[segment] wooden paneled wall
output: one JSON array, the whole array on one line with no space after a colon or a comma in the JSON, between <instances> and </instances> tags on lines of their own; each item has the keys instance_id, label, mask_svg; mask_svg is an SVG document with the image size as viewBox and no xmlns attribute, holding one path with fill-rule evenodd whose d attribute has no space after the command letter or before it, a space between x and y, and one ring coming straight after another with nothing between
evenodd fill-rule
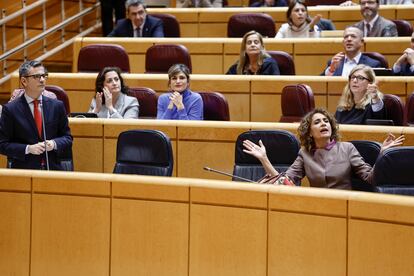
<instances>
[{"instance_id":1,"label":"wooden paneled wall","mask_svg":"<svg viewBox=\"0 0 414 276\"><path fill-rule=\"evenodd\" d=\"M191 90L196 91L216 91L221 93L228 99L231 121L274 122L279 121L281 114L281 94L284 87L289 84L304 83L310 85L314 93L316 106L326 107L329 111L334 112L347 79L342 77L308 76L251 76L201 75L193 74L191 78ZM57 85L65 89L69 97L72 112L86 112L89 108L90 103L94 93L96 74L92 73L51 73L47 83ZM378 77L379 87L382 92L397 95L404 101L414 90L414 78L398 77ZM123 74L127 85L131 87L149 87L160 93L167 91L168 78L166 74ZM19 87L18 75L14 74L11 80L12 89Z\"/></svg>"},{"instance_id":2,"label":"wooden paneled wall","mask_svg":"<svg viewBox=\"0 0 414 276\"><path fill-rule=\"evenodd\" d=\"M65 173L0 169L0 274L6 275L186 275L414 275L414 267L410 265L414 255L414 199L410 197L299 187L274 186L196 179L152 177L83 173Z\"/></svg>"},{"instance_id":3,"label":"wooden paneled wall","mask_svg":"<svg viewBox=\"0 0 414 276\"><path fill-rule=\"evenodd\" d=\"M181 9L173 8L162 9L160 8L148 9L149 14L154 13L168 13L176 16L180 24L181 34L182 37L227 37L227 24L228 20L232 15L240 13L265 13L270 15L274 20L276 26L276 30L280 29L281 24L286 23L286 15L287 7L282 7L268 8L211 8L207 9L203 8ZM346 26L351 25L361 20L360 6L344 7L334 6L320 6L308 7L309 15L314 16L317 14L321 14L323 18L332 20L338 30L343 30ZM380 5L380 15L388 19L403 19L414 23L414 6L410 5Z\"/></svg>"},{"instance_id":4,"label":"wooden paneled wall","mask_svg":"<svg viewBox=\"0 0 414 276\"><path fill-rule=\"evenodd\" d=\"M147 49L153 45L158 44L181 44L187 47L191 56L193 73L198 74L223 74L227 72L228 68L238 60L240 51L241 38L155 38L86 38L80 38L74 42L73 55L73 72L77 72L78 55L81 48L87 45L104 43L105 44L118 44L124 47L128 54L131 68L131 73L145 73L145 54ZM331 59L336 53L343 51L342 38L312 38L278 39L271 38L263 40L267 50L278 50L287 52L293 57L296 71L296 75L320 75L326 67L327 61ZM378 52L384 55L391 66L410 44L410 37L397 37L395 38L366 38L361 51L372 52Z\"/></svg>"}]
</instances>

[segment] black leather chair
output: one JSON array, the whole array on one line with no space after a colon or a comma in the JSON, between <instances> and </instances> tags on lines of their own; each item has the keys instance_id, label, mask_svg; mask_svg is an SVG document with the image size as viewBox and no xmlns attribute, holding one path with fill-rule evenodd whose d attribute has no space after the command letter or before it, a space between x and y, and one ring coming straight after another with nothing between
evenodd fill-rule
<instances>
[{"instance_id":1,"label":"black leather chair","mask_svg":"<svg viewBox=\"0 0 414 276\"><path fill-rule=\"evenodd\" d=\"M226 121L230 121L230 117L228 103L225 97L221 93L215 92L198 92L201 96L203 100L203 114L204 120Z\"/></svg>"},{"instance_id":2,"label":"black leather chair","mask_svg":"<svg viewBox=\"0 0 414 276\"><path fill-rule=\"evenodd\" d=\"M164 134L163 132L155 130L131 130L120 133L118 138L117 145L116 161L113 173L130 174L150 175L161 176L171 176L173 171L173 156L171 143L169 137Z\"/></svg>"},{"instance_id":3,"label":"black leather chair","mask_svg":"<svg viewBox=\"0 0 414 276\"><path fill-rule=\"evenodd\" d=\"M379 155L381 148L381 144L377 142L373 141L365 140L354 140L349 142L353 144L365 161L365 162L369 164L373 167ZM354 190L363 191L376 192L378 191L376 187L362 180L354 174L352 177L352 189Z\"/></svg>"},{"instance_id":4,"label":"black leather chair","mask_svg":"<svg viewBox=\"0 0 414 276\"><path fill-rule=\"evenodd\" d=\"M257 130L255 131L248 131L243 133L238 136L235 146L235 163L233 171L234 175L255 181L256 181L265 175L265 171L259 161L255 157L243 152L243 140L249 140L257 144L260 139L265 146L270 161L279 172L285 172L297 157L300 147L299 142L293 134L284 130ZM234 177L233 180L238 180Z\"/></svg>"},{"instance_id":5,"label":"black leather chair","mask_svg":"<svg viewBox=\"0 0 414 276\"><path fill-rule=\"evenodd\" d=\"M267 52L278 64L279 69L281 75L295 75L295 65L292 57L289 53L282 51L267 51Z\"/></svg>"},{"instance_id":6,"label":"black leather chair","mask_svg":"<svg viewBox=\"0 0 414 276\"><path fill-rule=\"evenodd\" d=\"M288 85L283 88L282 93L281 99L282 115L279 122L300 122L303 117L304 116L315 108L314 96L311 87L307 85L303 84L295 84L291 85Z\"/></svg>"},{"instance_id":7,"label":"black leather chair","mask_svg":"<svg viewBox=\"0 0 414 276\"><path fill-rule=\"evenodd\" d=\"M74 171L74 165L72 152L72 148L69 148L64 151L58 154L58 157L60 161L61 167L62 165L62 170L67 171Z\"/></svg>"},{"instance_id":8,"label":"black leather chair","mask_svg":"<svg viewBox=\"0 0 414 276\"><path fill-rule=\"evenodd\" d=\"M414 161L414 147L405 146L403 147L398 147L387 149L381 154L377 160L374 172L374 180L380 193L414 195L414 171L413 167Z\"/></svg>"}]
</instances>

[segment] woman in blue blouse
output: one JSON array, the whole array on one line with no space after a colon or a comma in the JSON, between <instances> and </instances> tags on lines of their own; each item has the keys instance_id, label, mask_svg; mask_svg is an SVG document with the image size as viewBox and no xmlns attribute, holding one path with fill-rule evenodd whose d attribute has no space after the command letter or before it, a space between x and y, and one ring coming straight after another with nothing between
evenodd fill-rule
<instances>
[{"instance_id":1,"label":"woman in blue blouse","mask_svg":"<svg viewBox=\"0 0 414 276\"><path fill-rule=\"evenodd\" d=\"M157 115L157 119L184 120L203 120L203 102L201 96L197 93L193 92L189 89L190 79L190 70L185 64L176 64L171 66L168 72L169 81L168 83L170 92L161 95L158 100Z\"/></svg>"}]
</instances>

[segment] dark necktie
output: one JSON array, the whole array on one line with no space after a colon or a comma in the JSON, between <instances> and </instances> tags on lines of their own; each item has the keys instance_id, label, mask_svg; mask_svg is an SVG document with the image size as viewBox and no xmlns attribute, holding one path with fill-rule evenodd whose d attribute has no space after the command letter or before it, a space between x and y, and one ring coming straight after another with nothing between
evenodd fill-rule
<instances>
[{"instance_id":1,"label":"dark necktie","mask_svg":"<svg viewBox=\"0 0 414 276\"><path fill-rule=\"evenodd\" d=\"M135 36L137 37L141 37L140 28L139 27L135 29L135 33L136 31Z\"/></svg>"},{"instance_id":2,"label":"dark necktie","mask_svg":"<svg viewBox=\"0 0 414 276\"><path fill-rule=\"evenodd\" d=\"M366 31L366 36L370 36L371 31L371 27L370 24L366 24L366 29L367 33Z\"/></svg>"},{"instance_id":3,"label":"dark necktie","mask_svg":"<svg viewBox=\"0 0 414 276\"><path fill-rule=\"evenodd\" d=\"M38 101L36 98L33 102L34 106L34 118L38 131L39 136L41 137L42 135L42 120L41 115L39 111L38 105Z\"/></svg>"}]
</instances>

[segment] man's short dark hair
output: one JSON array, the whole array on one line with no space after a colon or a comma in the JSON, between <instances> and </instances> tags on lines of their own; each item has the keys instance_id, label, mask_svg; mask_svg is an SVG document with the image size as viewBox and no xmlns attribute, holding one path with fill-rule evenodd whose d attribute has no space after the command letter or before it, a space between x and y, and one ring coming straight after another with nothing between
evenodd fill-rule
<instances>
[{"instance_id":1,"label":"man's short dark hair","mask_svg":"<svg viewBox=\"0 0 414 276\"><path fill-rule=\"evenodd\" d=\"M125 7L128 12L130 6L137 6L142 5L146 10L146 6L143 0L127 0L125 3Z\"/></svg>"},{"instance_id":2,"label":"man's short dark hair","mask_svg":"<svg viewBox=\"0 0 414 276\"><path fill-rule=\"evenodd\" d=\"M19 78L29 75L29 72L31 68L44 67L42 63L36 60L30 60L32 61L27 61L22 64L21 65L19 68Z\"/></svg>"}]
</instances>

